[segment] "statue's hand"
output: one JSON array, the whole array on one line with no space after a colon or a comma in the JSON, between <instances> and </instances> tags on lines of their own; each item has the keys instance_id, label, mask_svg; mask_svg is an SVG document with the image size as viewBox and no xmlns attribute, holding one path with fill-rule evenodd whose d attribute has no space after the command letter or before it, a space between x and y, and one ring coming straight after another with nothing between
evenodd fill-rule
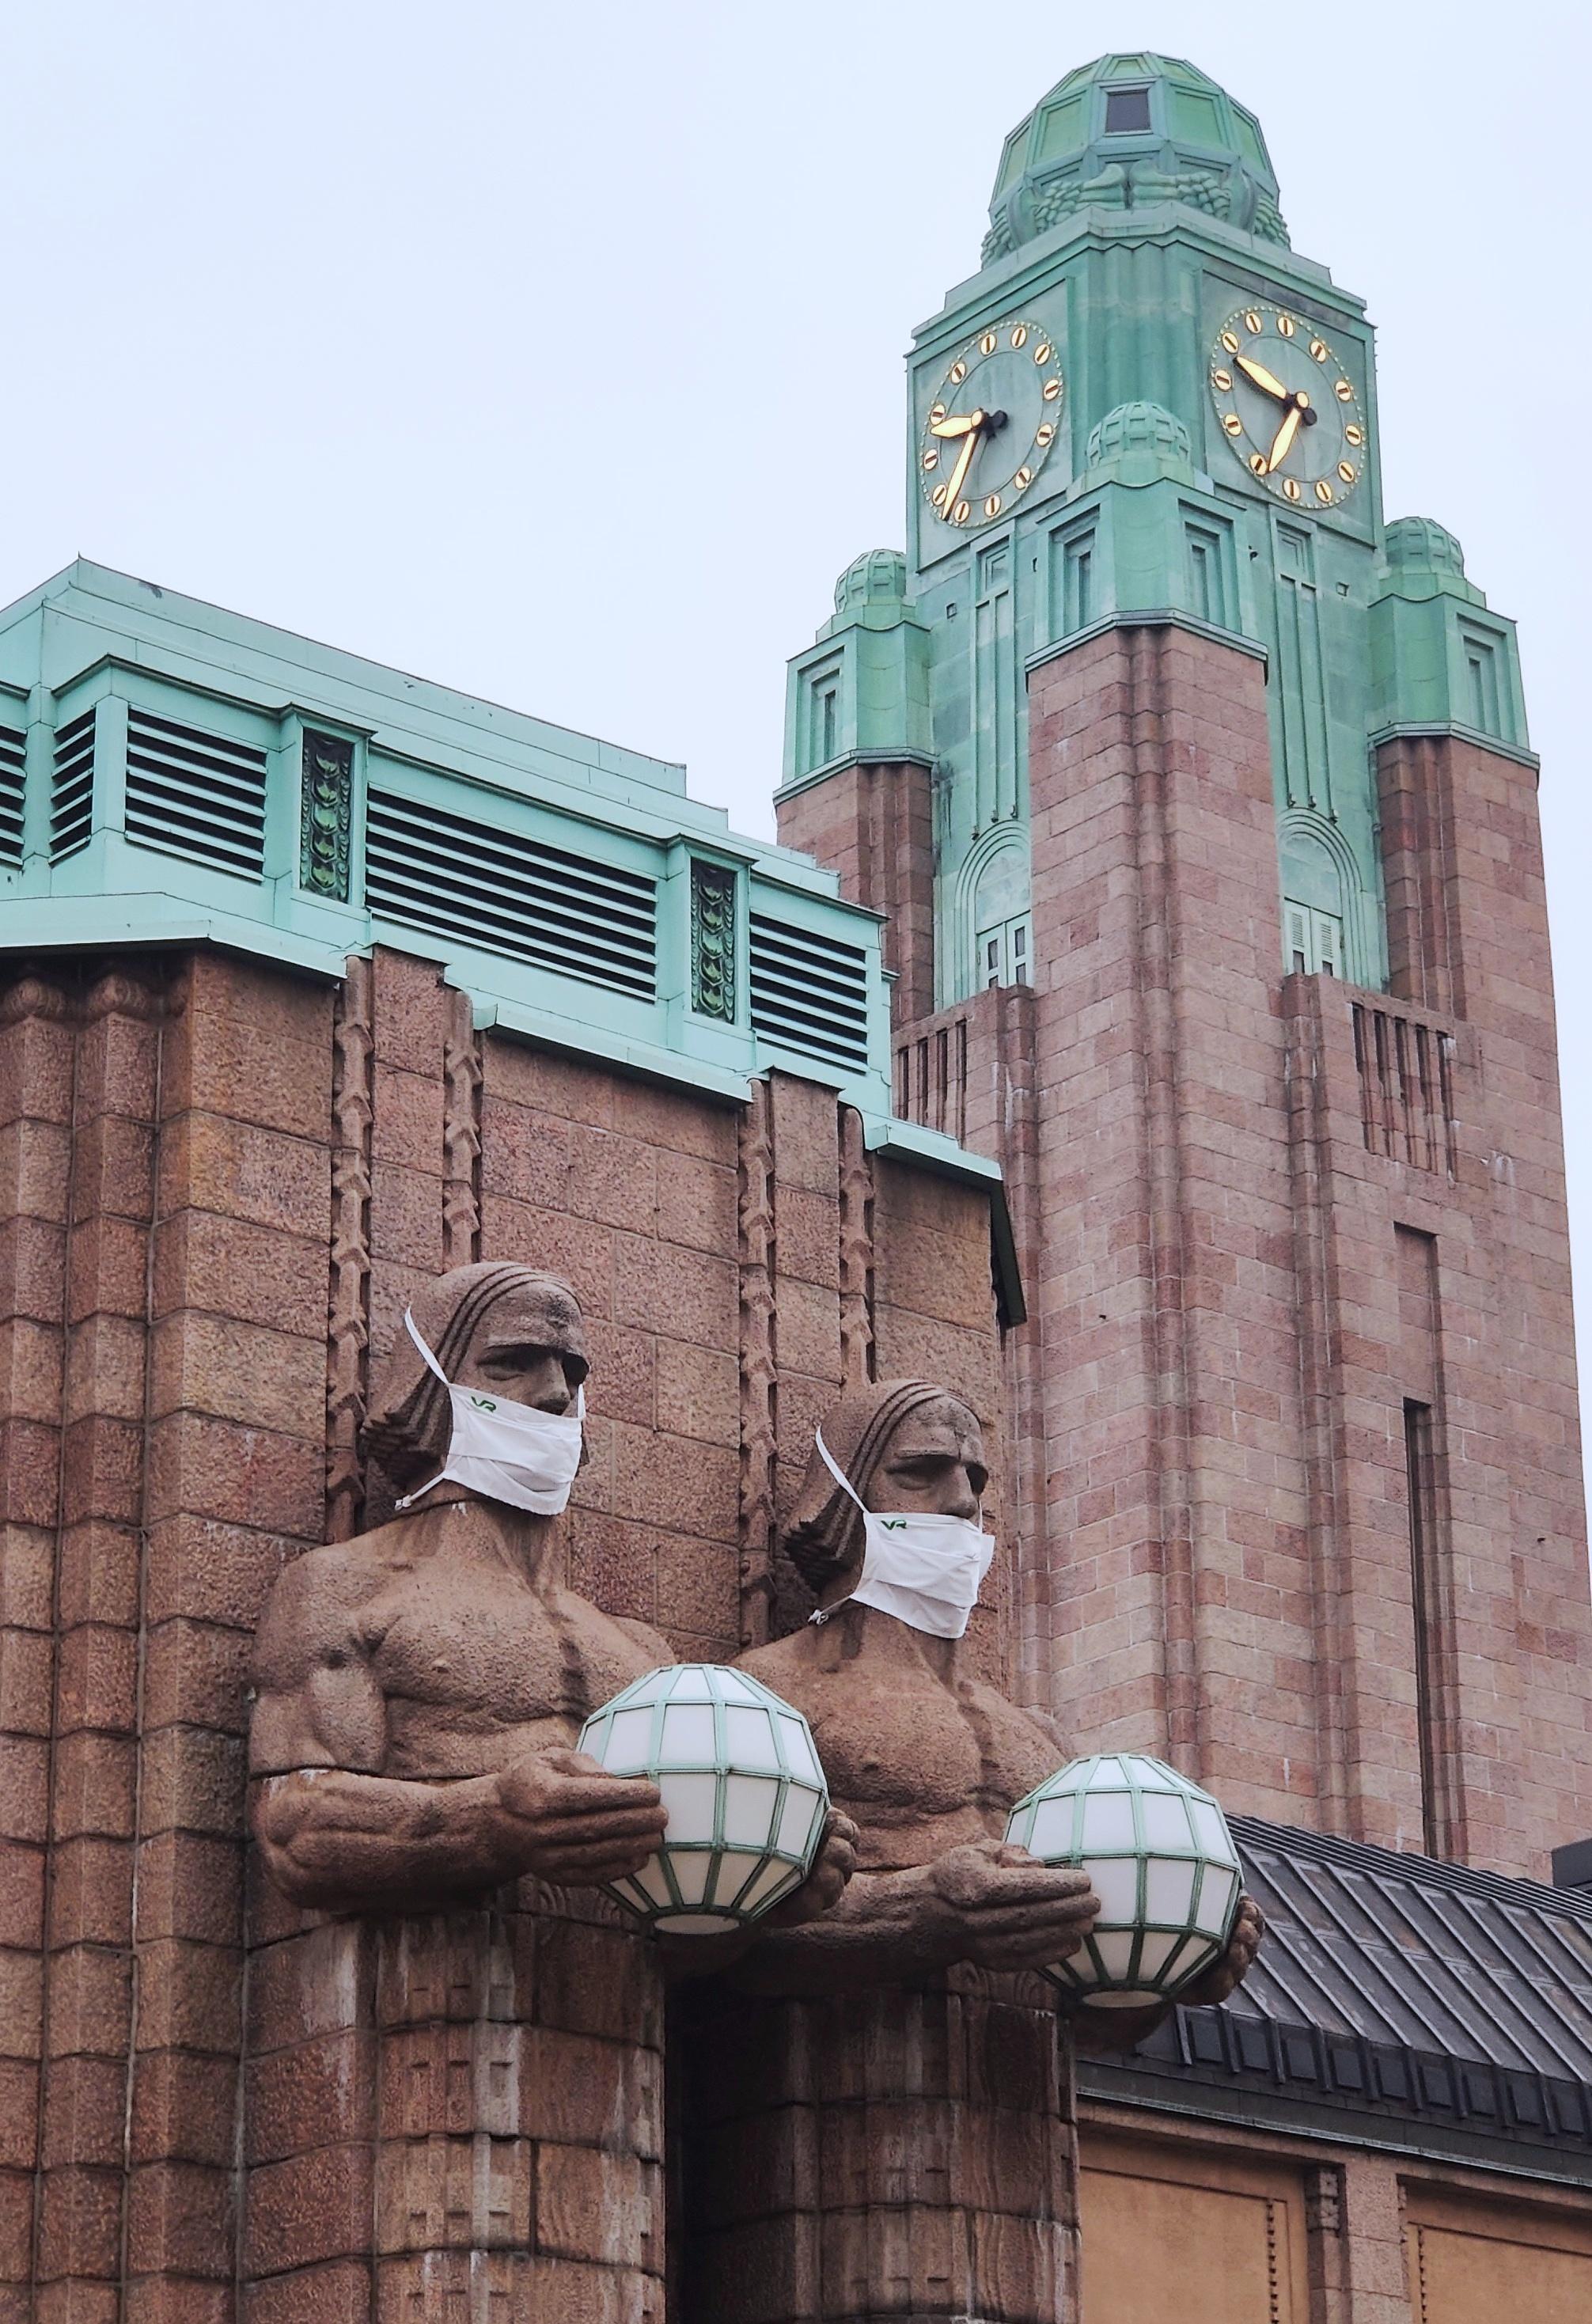
<instances>
[{"instance_id":1,"label":"statue's hand","mask_svg":"<svg viewBox=\"0 0 1592 2324\"><path fill-rule=\"evenodd\" d=\"M594 1885L635 1873L658 1848L667 1820L657 1785L643 1776L612 1776L593 1758L570 1748L529 1752L496 1777L497 1803L510 1828L510 1840L520 1870L557 1886Z\"/></svg>"},{"instance_id":2,"label":"statue's hand","mask_svg":"<svg viewBox=\"0 0 1592 2324\"><path fill-rule=\"evenodd\" d=\"M1241 1897L1231 1937L1224 1956L1176 1998L1185 2006L1210 2006L1223 2002L1242 1981L1256 1956L1265 1933L1265 1922L1258 1907L1247 1895Z\"/></svg>"},{"instance_id":3,"label":"statue's hand","mask_svg":"<svg viewBox=\"0 0 1592 2324\"><path fill-rule=\"evenodd\" d=\"M1098 1914L1099 1904L1086 1872L1046 1867L1020 1846L989 1840L963 1844L946 1852L929 1867L928 1905L935 1944L943 1961L967 1960L991 1970L1044 1969L1077 1950Z\"/></svg>"},{"instance_id":4,"label":"statue's hand","mask_svg":"<svg viewBox=\"0 0 1592 2324\"><path fill-rule=\"evenodd\" d=\"M764 1925L770 1929L796 1927L819 1919L839 1901L854 1872L860 1834L856 1824L840 1811L830 1810L821 1846L806 1879L794 1893L768 1914Z\"/></svg>"}]
</instances>

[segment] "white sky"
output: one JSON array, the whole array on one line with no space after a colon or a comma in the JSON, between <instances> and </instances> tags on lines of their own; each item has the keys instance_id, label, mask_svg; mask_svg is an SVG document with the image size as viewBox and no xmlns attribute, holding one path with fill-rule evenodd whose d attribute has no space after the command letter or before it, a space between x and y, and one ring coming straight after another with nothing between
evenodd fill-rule
<instances>
[{"instance_id":1,"label":"white sky","mask_svg":"<svg viewBox=\"0 0 1592 2324\"><path fill-rule=\"evenodd\" d=\"M1002 137L1049 85L1105 48L1155 47L1192 59L1260 115L1295 245L1367 298L1380 331L1381 429L1387 509L1447 523L1494 606L1518 618L1549 853L1586 1374L1592 1379L1592 917L1585 898L1589 821L1579 730L1587 692L1588 91L1592 51L1585 9L1541 0L1220 8L1187 0L1083 11L984 0L805 0L803 5L384 0L270 0L253 8L139 0L0 12L0 216L7 224L0 603L81 553L690 767L692 789L763 833L778 769L784 658L807 644L853 554L903 540L906 339L974 265Z\"/></svg>"}]
</instances>

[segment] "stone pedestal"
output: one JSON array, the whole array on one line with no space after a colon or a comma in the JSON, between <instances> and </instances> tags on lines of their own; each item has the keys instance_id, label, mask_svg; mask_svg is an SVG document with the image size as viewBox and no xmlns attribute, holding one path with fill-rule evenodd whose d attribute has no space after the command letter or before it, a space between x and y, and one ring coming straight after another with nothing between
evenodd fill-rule
<instances>
[{"instance_id":1,"label":"stone pedestal","mask_svg":"<svg viewBox=\"0 0 1592 2324\"><path fill-rule=\"evenodd\" d=\"M963 1969L943 1984L818 2000L766 2001L709 1990L688 1997L678 2070L687 2080L683 2313L695 2324L869 2324L888 2317L921 2324L1066 2324L1076 2316L1075 2141L1069 2047L1037 1978L994 1978Z\"/></svg>"}]
</instances>

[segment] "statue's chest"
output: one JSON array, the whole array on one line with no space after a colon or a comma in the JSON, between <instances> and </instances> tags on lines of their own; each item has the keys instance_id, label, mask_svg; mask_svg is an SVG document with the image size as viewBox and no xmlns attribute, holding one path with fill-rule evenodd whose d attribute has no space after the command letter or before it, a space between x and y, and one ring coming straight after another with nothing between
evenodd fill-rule
<instances>
[{"instance_id":1,"label":"statue's chest","mask_svg":"<svg viewBox=\"0 0 1592 2324\"><path fill-rule=\"evenodd\" d=\"M425 1572L397 1582L370 1609L371 1627L379 1637L373 1664L384 1693L441 1709L484 1714L495 1723L522 1723L575 1710L561 1632L540 1600L510 1578L467 1568L443 1577Z\"/></svg>"},{"instance_id":2,"label":"statue's chest","mask_svg":"<svg viewBox=\"0 0 1592 2324\"><path fill-rule=\"evenodd\" d=\"M920 1816L950 1813L967 1805L979 1793L984 1766L980 1736L953 1693L943 1685L900 1683L896 1674L862 1676L853 1670L835 1676L817 1687L806 1709L835 1803L863 1817L880 1809L906 1809Z\"/></svg>"}]
</instances>

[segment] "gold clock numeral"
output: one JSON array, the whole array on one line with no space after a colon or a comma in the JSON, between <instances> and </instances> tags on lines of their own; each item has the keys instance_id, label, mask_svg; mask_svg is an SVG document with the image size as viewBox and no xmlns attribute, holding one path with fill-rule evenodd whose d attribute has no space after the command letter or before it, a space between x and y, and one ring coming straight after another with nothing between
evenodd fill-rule
<instances>
[{"instance_id":1,"label":"gold clock numeral","mask_svg":"<svg viewBox=\"0 0 1592 2324\"><path fill-rule=\"evenodd\" d=\"M1317 481L1314 487L1315 496L1321 504L1328 505L1332 503L1335 497L1332 484L1325 478Z\"/></svg>"},{"instance_id":2,"label":"gold clock numeral","mask_svg":"<svg viewBox=\"0 0 1592 2324\"><path fill-rule=\"evenodd\" d=\"M1020 350L1026 344L1028 336L1027 326L1020 324L1012 329L1010 336L1010 346L1015 350Z\"/></svg>"},{"instance_id":3,"label":"gold clock numeral","mask_svg":"<svg viewBox=\"0 0 1592 2324\"><path fill-rule=\"evenodd\" d=\"M1247 310L1244 317L1245 325L1251 334L1259 334L1263 327L1263 321L1258 310Z\"/></svg>"},{"instance_id":4,"label":"gold clock numeral","mask_svg":"<svg viewBox=\"0 0 1592 2324\"><path fill-rule=\"evenodd\" d=\"M1240 343L1236 334L1229 329L1222 330L1220 337L1220 344L1229 354L1235 355L1239 352Z\"/></svg>"},{"instance_id":5,"label":"gold clock numeral","mask_svg":"<svg viewBox=\"0 0 1592 2324\"><path fill-rule=\"evenodd\" d=\"M1033 470L1025 465L1017 471L1012 481L1013 489L1019 491L1024 490L1032 480Z\"/></svg>"},{"instance_id":6,"label":"gold clock numeral","mask_svg":"<svg viewBox=\"0 0 1592 2324\"><path fill-rule=\"evenodd\" d=\"M1313 359L1319 364L1324 364L1329 358L1330 351L1325 343L1319 338L1313 338L1310 341L1309 351Z\"/></svg>"},{"instance_id":7,"label":"gold clock numeral","mask_svg":"<svg viewBox=\"0 0 1592 2324\"><path fill-rule=\"evenodd\" d=\"M979 343L980 352L987 356L994 352L998 343L996 332L990 331L982 335Z\"/></svg>"},{"instance_id":8,"label":"gold clock numeral","mask_svg":"<svg viewBox=\"0 0 1592 2324\"><path fill-rule=\"evenodd\" d=\"M1043 401L1053 401L1058 398L1063 391L1061 380L1054 376L1044 383L1042 392Z\"/></svg>"},{"instance_id":9,"label":"gold clock numeral","mask_svg":"<svg viewBox=\"0 0 1592 2324\"><path fill-rule=\"evenodd\" d=\"M1050 360L1054 351L1050 342L1044 339L1035 350L1034 358L1035 364L1042 365Z\"/></svg>"},{"instance_id":10,"label":"gold clock numeral","mask_svg":"<svg viewBox=\"0 0 1592 2324\"><path fill-rule=\"evenodd\" d=\"M1334 392L1339 401L1348 402L1353 401L1354 392L1351 383L1347 378L1339 378L1335 384Z\"/></svg>"},{"instance_id":11,"label":"gold clock numeral","mask_svg":"<svg viewBox=\"0 0 1592 2324\"><path fill-rule=\"evenodd\" d=\"M925 471L930 471L937 466L940 456L937 448L932 447L924 453L922 459L922 466Z\"/></svg>"},{"instance_id":12,"label":"gold clock numeral","mask_svg":"<svg viewBox=\"0 0 1592 2324\"><path fill-rule=\"evenodd\" d=\"M1213 383L1219 392L1229 392L1232 387L1232 374L1224 368L1219 368L1213 371L1212 377Z\"/></svg>"},{"instance_id":13,"label":"gold clock numeral","mask_svg":"<svg viewBox=\"0 0 1592 2324\"><path fill-rule=\"evenodd\" d=\"M1277 329L1282 337L1290 338L1295 335L1297 327L1293 318L1286 314L1279 314L1277 318Z\"/></svg>"},{"instance_id":14,"label":"gold clock numeral","mask_svg":"<svg viewBox=\"0 0 1592 2324\"><path fill-rule=\"evenodd\" d=\"M1222 415L1221 424L1226 431L1231 436L1236 437L1242 432L1242 420L1236 412L1229 412Z\"/></svg>"},{"instance_id":15,"label":"gold clock numeral","mask_svg":"<svg viewBox=\"0 0 1592 2324\"><path fill-rule=\"evenodd\" d=\"M1297 503L1301 497L1301 487L1298 480L1293 477L1284 479L1282 489L1284 496L1292 502Z\"/></svg>"},{"instance_id":16,"label":"gold clock numeral","mask_svg":"<svg viewBox=\"0 0 1592 2324\"><path fill-rule=\"evenodd\" d=\"M1363 446L1365 439L1364 431L1359 426L1352 423L1345 427L1345 441L1357 447Z\"/></svg>"},{"instance_id":17,"label":"gold clock numeral","mask_svg":"<svg viewBox=\"0 0 1592 2324\"><path fill-rule=\"evenodd\" d=\"M948 376L951 384L960 384L965 380L967 374L967 364L960 359L952 365Z\"/></svg>"},{"instance_id":18,"label":"gold clock numeral","mask_svg":"<svg viewBox=\"0 0 1592 2324\"><path fill-rule=\"evenodd\" d=\"M1036 429L1035 442L1041 448L1048 447L1054 438L1056 431L1054 424L1047 421L1044 423Z\"/></svg>"},{"instance_id":19,"label":"gold clock numeral","mask_svg":"<svg viewBox=\"0 0 1592 2324\"><path fill-rule=\"evenodd\" d=\"M931 425L936 425L945 418L947 408L943 402L936 401L930 409L928 419Z\"/></svg>"},{"instance_id":20,"label":"gold clock numeral","mask_svg":"<svg viewBox=\"0 0 1592 2324\"><path fill-rule=\"evenodd\" d=\"M1356 480L1357 472L1353 465L1346 459L1338 464L1337 473L1343 483L1347 485L1352 484Z\"/></svg>"},{"instance_id":21,"label":"gold clock numeral","mask_svg":"<svg viewBox=\"0 0 1592 2324\"><path fill-rule=\"evenodd\" d=\"M984 512L986 518L992 518L999 512L1002 505L1001 497L998 493L993 493L986 497L984 504Z\"/></svg>"},{"instance_id":22,"label":"gold clock numeral","mask_svg":"<svg viewBox=\"0 0 1592 2324\"><path fill-rule=\"evenodd\" d=\"M940 509L943 509L947 494L947 486L943 481L934 491L931 496L933 505Z\"/></svg>"},{"instance_id":23,"label":"gold clock numeral","mask_svg":"<svg viewBox=\"0 0 1592 2324\"><path fill-rule=\"evenodd\" d=\"M966 521L971 512L970 504L966 499L958 501L952 513L952 521L959 525Z\"/></svg>"},{"instance_id":24,"label":"gold clock numeral","mask_svg":"<svg viewBox=\"0 0 1592 2324\"><path fill-rule=\"evenodd\" d=\"M1249 456L1248 464L1253 473L1259 477L1266 475L1268 464L1266 456L1263 452L1256 451Z\"/></svg>"}]
</instances>

